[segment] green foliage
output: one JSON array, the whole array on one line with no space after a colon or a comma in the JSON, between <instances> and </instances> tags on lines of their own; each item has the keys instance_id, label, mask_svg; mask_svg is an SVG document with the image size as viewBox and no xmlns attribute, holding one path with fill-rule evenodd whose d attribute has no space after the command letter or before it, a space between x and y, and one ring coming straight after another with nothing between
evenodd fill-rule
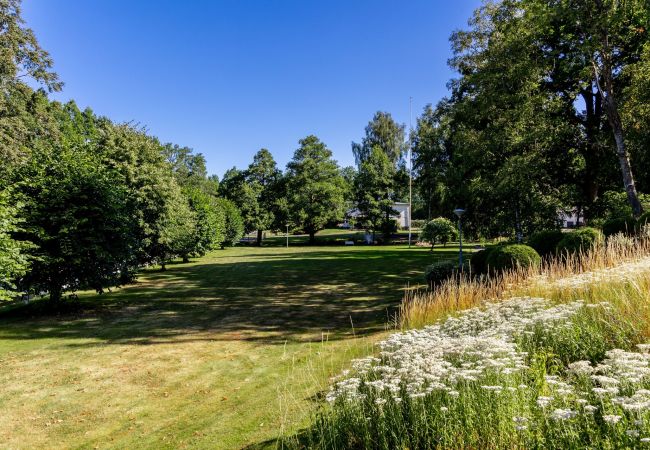
<instances>
[{"instance_id":1,"label":"green foliage","mask_svg":"<svg viewBox=\"0 0 650 450\"><path fill-rule=\"evenodd\" d=\"M489 254L487 258L487 264L492 271L501 271L521 267L539 266L541 262L541 257L532 247L520 244L511 244L495 247Z\"/></svg>"},{"instance_id":2,"label":"green foliage","mask_svg":"<svg viewBox=\"0 0 650 450\"><path fill-rule=\"evenodd\" d=\"M471 269L473 274L479 275L488 273L489 269L487 261L490 255L498 246L492 246L479 251L472 254L470 261Z\"/></svg>"},{"instance_id":3,"label":"green foliage","mask_svg":"<svg viewBox=\"0 0 650 450\"><path fill-rule=\"evenodd\" d=\"M374 147L360 164L357 176L355 180L355 187L357 206L363 217L370 225L373 231L382 231L385 241L389 238L391 230L391 217L395 212L392 207L394 202L393 191L393 179L395 172L394 168L385 152L378 147Z\"/></svg>"},{"instance_id":4,"label":"green foliage","mask_svg":"<svg viewBox=\"0 0 650 450\"><path fill-rule=\"evenodd\" d=\"M180 190L177 190L170 198L166 205L166 209L163 219L159 238L157 244L158 249L159 247L160 261L163 270L165 270L165 263L169 260L177 256L182 256L184 261L188 260L189 255L195 252L197 248L197 241L195 233L197 229L196 217L189 204L186 197L181 194Z\"/></svg>"},{"instance_id":5,"label":"green foliage","mask_svg":"<svg viewBox=\"0 0 650 450\"><path fill-rule=\"evenodd\" d=\"M444 260L433 263L425 268L425 279L429 286L435 286L445 281L458 272L458 263L448 260Z\"/></svg>"},{"instance_id":6,"label":"green foliage","mask_svg":"<svg viewBox=\"0 0 650 450\"><path fill-rule=\"evenodd\" d=\"M24 277L21 283L25 289L34 292L49 291L51 301L56 301L60 299L64 290L73 291L82 288L91 288L101 292L107 287L118 284L134 266L132 251L135 243L134 224L128 205L128 192L120 182L119 173L103 168L95 156L79 151L57 150L48 155L41 154L39 159L31 162L24 179L18 185L19 197L25 204L23 213L24 221L21 238L36 245L29 252L32 265L30 272Z\"/></svg>"},{"instance_id":7,"label":"green foliage","mask_svg":"<svg viewBox=\"0 0 650 450\"><path fill-rule=\"evenodd\" d=\"M601 231L597 229L588 227L584 227L565 234L562 240L557 244L557 253L561 254L564 253L575 253L585 251L594 246L601 244L603 241L603 235Z\"/></svg>"},{"instance_id":8,"label":"green foliage","mask_svg":"<svg viewBox=\"0 0 650 450\"><path fill-rule=\"evenodd\" d=\"M421 231L419 239L424 242L430 242L432 251L437 242L444 244L456 238L458 234L456 227L453 222L446 218L440 217L432 220L426 223Z\"/></svg>"},{"instance_id":9,"label":"green foliage","mask_svg":"<svg viewBox=\"0 0 650 450\"><path fill-rule=\"evenodd\" d=\"M29 261L25 251L29 249L28 243L14 239L14 235L20 231L20 219L18 219L19 208L11 205L9 191L0 191L0 301L10 299L16 295L16 280L26 274L29 268Z\"/></svg>"},{"instance_id":10,"label":"green foliage","mask_svg":"<svg viewBox=\"0 0 650 450\"><path fill-rule=\"evenodd\" d=\"M183 190L189 201L189 205L194 214L196 228L194 231L194 244L192 250L189 254L192 256L203 256L209 251L218 248L225 238L225 214L224 210L220 208L216 198L200 189L194 188L187 188Z\"/></svg>"},{"instance_id":11,"label":"green foliage","mask_svg":"<svg viewBox=\"0 0 650 450\"><path fill-rule=\"evenodd\" d=\"M221 248L231 247L237 244L244 234L244 224L240 213L234 203L226 199L218 199L217 203L221 211L223 211L224 217L224 231L223 240L220 244Z\"/></svg>"},{"instance_id":12,"label":"green foliage","mask_svg":"<svg viewBox=\"0 0 650 450\"><path fill-rule=\"evenodd\" d=\"M423 219L412 219L411 222L411 227L414 229L422 229L424 226L428 221Z\"/></svg>"},{"instance_id":13,"label":"green foliage","mask_svg":"<svg viewBox=\"0 0 650 450\"><path fill-rule=\"evenodd\" d=\"M602 232L605 237L620 233L626 234L630 234L634 233L636 227L637 221L631 216L627 217L619 217L611 218L605 221L602 226Z\"/></svg>"},{"instance_id":14,"label":"green foliage","mask_svg":"<svg viewBox=\"0 0 650 450\"><path fill-rule=\"evenodd\" d=\"M612 190L604 193L598 203L598 208L601 216L611 218L632 217L632 209L630 206L626 192ZM650 208L650 195L640 193L639 198L644 208Z\"/></svg>"},{"instance_id":15,"label":"green foliage","mask_svg":"<svg viewBox=\"0 0 650 450\"><path fill-rule=\"evenodd\" d=\"M343 179L336 161L332 157L332 152L317 137L312 135L300 140L300 146L295 152L293 158L287 166L286 182L287 186L289 220L296 226L304 230L310 237L310 242L315 242L315 234L330 222L339 220L343 218L344 194L345 188Z\"/></svg>"},{"instance_id":16,"label":"green foliage","mask_svg":"<svg viewBox=\"0 0 650 450\"><path fill-rule=\"evenodd\" d=\"M554 254L558 243L563 239L564 233L559 230L544 230L532 234L528 239L527 244L531 247L536 250L539 255L543 257L549 255Z\"/></svg>"},{"instance_id":17,"label":"green foliage","mask_svg":"<svg viewBox=\"0 0 650 450\"><path fill-rule=\"evenodd\" d=\"M352 149L357 165L360 166L363 161L369 158L372 151L377 147L388 159L393 166L396 166L405 151L404 144L404 125L396 123L390 113L378 111L365 128L365 134L361 144L355 143L352 144Z\"/></svg>"}]
</instances>

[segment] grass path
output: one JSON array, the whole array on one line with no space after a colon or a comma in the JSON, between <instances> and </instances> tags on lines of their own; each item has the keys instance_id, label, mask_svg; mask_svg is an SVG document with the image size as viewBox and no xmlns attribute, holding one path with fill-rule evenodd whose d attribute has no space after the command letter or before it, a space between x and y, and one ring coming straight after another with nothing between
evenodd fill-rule
<instances>
[{"instance_id":1,"label":"grass path","mask_svg":"<svg viewBox=\"0 0 650 450\"><path fill-rule=\"evenodd\" d=\"M56 317L26 317L25 311L0 311L0 448L185 448L238 448L272 442L281 429L294 429L304 424L316 394L351 357L368 353L370 343L383 333L386 320L400 300L404 286L420 283L422 270L433 258L454 257L454 249L442 249L431 255L426 249L398 247L328 247L259 248L245 247L216 252L189 264L172 264L167 272L145 271L138 284L102 296L82 295L78 311Z\"/></svg>"}]
</instances>

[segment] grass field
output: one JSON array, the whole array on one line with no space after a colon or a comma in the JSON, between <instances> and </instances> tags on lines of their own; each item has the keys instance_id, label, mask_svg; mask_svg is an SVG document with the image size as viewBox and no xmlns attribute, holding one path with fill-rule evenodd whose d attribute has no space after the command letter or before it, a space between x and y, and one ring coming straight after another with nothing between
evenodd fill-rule
<instances>
[{"instance_id":1,"label":"grass field","mask_svg":"<svg viewBox=\"0 0 650 450\"><path fill-rule=\"evenodd\" d=\"M351 357L368 353L371 342L380 337L406 286L420 283L424 266L436 258L455 258L456 250L450 247L431 253L426 249L397 246L377 247L357 246L297 247L241 247L216 252L188 264L170 264L167 272L145 271L137 284L100 296L81 294L78 309L55 317L32 316L28 309L0 310L0 447L5 448L132 448L137 447L160 448L235 448L270 445L282 430L290 431L306 424L311 408L330 376L338 373Z\"/></svg>"}]
</instances>

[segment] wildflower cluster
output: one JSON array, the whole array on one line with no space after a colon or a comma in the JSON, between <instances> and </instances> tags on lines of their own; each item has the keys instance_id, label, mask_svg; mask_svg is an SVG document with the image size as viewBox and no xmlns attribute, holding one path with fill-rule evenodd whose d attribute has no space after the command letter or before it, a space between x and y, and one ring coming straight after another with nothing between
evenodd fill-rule
<instances>
[{"instance_id":1,"label":"wildflower cluster","mask_svg":"<svg viewBox=\"0 0 650 450\"><path fill-rule=\"evenodd\" d=\"M379 394L387 392L399 403L403 394L402 387L410 398L419 398L438 390L455 393L457 385L469 382L480 383L484 390L501 391L505 386L493 386L483 383L489 376L514 374L526 369L526 353L517 349L516 337L541 326L548 332L566 323L583 305L581 301L553 306L546 300L538 298L515 298L505 302L491 303L482 308L473 308L424 329L395 334L379 344L381 356L360 359L353 362L355 376L337 382L326 398L332 403L340 398L351 400L366 398L360 387L369 388Z\"/></svg>"}]
</instances>

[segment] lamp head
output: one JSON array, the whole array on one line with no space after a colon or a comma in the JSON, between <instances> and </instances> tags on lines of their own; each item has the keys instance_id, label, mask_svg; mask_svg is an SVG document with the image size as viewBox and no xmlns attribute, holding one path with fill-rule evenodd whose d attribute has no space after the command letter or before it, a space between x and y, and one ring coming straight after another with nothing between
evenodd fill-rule
<instances>
[{"instance_id":1,"label":"lamp head","mask_svg":"<svg viewBox=\"0 0 650 450\"><path fill-rule=\"evenodd\" d=\"M467 211L461 208L458 208L454 210L454 212L458 217L459 218L463 217L461 216Z\"/></svg>"}]
</instances>

